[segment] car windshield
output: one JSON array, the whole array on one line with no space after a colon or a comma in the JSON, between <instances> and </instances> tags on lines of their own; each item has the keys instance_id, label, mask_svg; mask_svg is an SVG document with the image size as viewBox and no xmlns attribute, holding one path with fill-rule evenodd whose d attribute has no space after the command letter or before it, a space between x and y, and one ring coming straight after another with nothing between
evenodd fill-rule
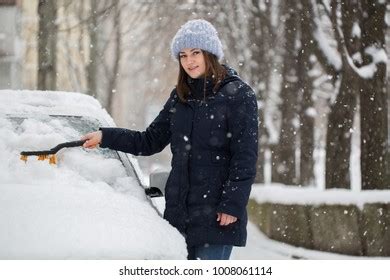
<instances>
[{"instance_id":1,"label":"car windshield","mask_svg":"<svg viewBox=\"0 0 390 280\"><path fill-rule=\"evenodd\" d=\"M22 170L19 166L21 162L19 157L20 151L48 150L63 142L79 140L81 136L89 132L96 130L102 125L98 120L83 116L40 115L32 116L12 116L8 115L0 119L1 131L0 145L5 146L0 153L8 164L0 171L2 174L0 181L5 181L8 183L25 183L25 176L20 176L21 170L30 171L29 178L32 182L42 181L50 177L53 173L61 178L65 179L69 179L66 175L71 177L73 173L88 182L98 182L107 184L114 187L118 187L118 178L126 178L127 181L132 179L132 184L138 184L137 179L133 171L130 167L126 169L117 152L107 149L99 149L87 150L80 147L61 149L56 155L58 164L54 167L49 164L49 161L39 161L37 156L29 156ZM35 175L39 173L39 177Z\"/></svg>"},{"instance_id":2,"label":"car windshield","mask_svg":"<svg viewBox=\"0 0 390 280\"><path fill-rule=\"evenodd\" d=\"M78 137L89 132L97 130L101 125L98 120L91 118L83 116L71 116L53 115L48 116L35 116L31 117L15 116L8 116L7 118L12 124L16 132L23 133L24 129L24 122L29 122L33 121L40 122L44 123L52 128L53 132L57 132L64 135L68 140L65 141L72 141L77 140L81 137ZM114 158L119 160L119 156L115 151L107 149L102 149L97 152L103 154L105 158ZM73 136L77 134L77 137Z\"/></svg>"}]
</instances>

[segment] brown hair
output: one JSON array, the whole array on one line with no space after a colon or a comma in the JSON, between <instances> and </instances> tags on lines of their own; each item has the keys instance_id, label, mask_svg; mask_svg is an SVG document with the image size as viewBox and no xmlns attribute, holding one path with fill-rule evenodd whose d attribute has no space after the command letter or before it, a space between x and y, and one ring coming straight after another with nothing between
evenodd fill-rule
<instances>
[{"instance_id":1,"label":"brown hair","mask_svg":"<svg viewBox=\"0 0 390 280\"><path fill-rule=\"evenodd\" d=\"M205 78L211 78L212 81L214 85L213 89L215 92L219 85L225 77L227 73L226 69L219 63L218 59L215 55L203 50L202 51L205 61ZM179 60L179 69L178 82L176 88L177 93L179 98L182 102L186 102L188 98L190 90L187 83L188 75L185 71L180 62L180 57ZM205 79L204 88L204 99L206 92L206 79Z\"/></svg>"}]
</instances>

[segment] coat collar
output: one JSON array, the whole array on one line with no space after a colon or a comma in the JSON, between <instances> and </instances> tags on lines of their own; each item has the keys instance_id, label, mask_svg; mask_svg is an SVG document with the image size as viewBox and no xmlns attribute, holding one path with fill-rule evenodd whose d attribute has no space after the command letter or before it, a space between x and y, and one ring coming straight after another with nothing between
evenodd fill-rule
<instances>
[{"instance_id":1,"label":"coat collar","mask_svg":"<svg viewBox=\"0 0 390 280\"><path fill-rule=\"evenodd\" d=\"M227 84L234 81L241 80L236 70L227 65L223 64L221 65L226 69L227 73L224 79L214 91L214 84L211 79L206 79L206 87L204 92L205 78L193 79L188 77L187 83L190 89L190 96L187 102L196 104L197 102L204 103L206 96L206 101L209 100L215 99L215 94L223 88Z\"/></svg>"}]
</instances>

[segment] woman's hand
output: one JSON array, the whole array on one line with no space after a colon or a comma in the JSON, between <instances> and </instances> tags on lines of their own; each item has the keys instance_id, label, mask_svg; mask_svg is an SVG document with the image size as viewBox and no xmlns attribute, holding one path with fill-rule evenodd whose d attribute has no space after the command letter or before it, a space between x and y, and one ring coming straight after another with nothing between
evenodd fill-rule
<instances>
[{"instance_id":1,"label":"woman's hand","mask_svg":"<svg viewBox=\"0 0 390 280\"><path fill-rule=\"evenodd\" d=\"M237 217L232 216L224 213L217 213L217 221L219 221L221 226L226 226L237 221Z\"/></svg>"},{"instance_id":2,"label":"woman's hand","mask_svg":"<svg viewBox=\"0 0 390 280\"><path fill-rule=\"evenodd\" d=\"M102 131L95 131L82 136L81 140L87 140L83 145L84 148L91 148L89 149L95 148L101 143L102 139Z\"/></svg>"}]
</instances>

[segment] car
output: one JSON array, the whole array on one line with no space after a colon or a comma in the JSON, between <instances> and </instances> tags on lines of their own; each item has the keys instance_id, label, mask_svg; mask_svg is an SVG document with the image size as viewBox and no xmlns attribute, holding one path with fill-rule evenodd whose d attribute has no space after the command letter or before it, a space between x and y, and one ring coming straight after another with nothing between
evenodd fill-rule
<instances>
[{"instance_id":1,"label":"car","mask_svg":"<svg viewBox=\"0 0 390 280\"><path fill-rule=\"evenodd\" d=\"M184 237L161 216L161 207L156 206L151 197L162 195L158 189L146 186L142 174L135 158L130 155L107 149L95 149L91 150L80 147L65 148L58 151L56 155L57 164L36 156L20 157L21 151L47 150L63 142L79 140L81 136L102 126L115 126L114 121L95 98L79 93L48 91L28 91L0 90L0 228L0 259L185 259L187 254Z\"/></svg>"}]
</instances>

